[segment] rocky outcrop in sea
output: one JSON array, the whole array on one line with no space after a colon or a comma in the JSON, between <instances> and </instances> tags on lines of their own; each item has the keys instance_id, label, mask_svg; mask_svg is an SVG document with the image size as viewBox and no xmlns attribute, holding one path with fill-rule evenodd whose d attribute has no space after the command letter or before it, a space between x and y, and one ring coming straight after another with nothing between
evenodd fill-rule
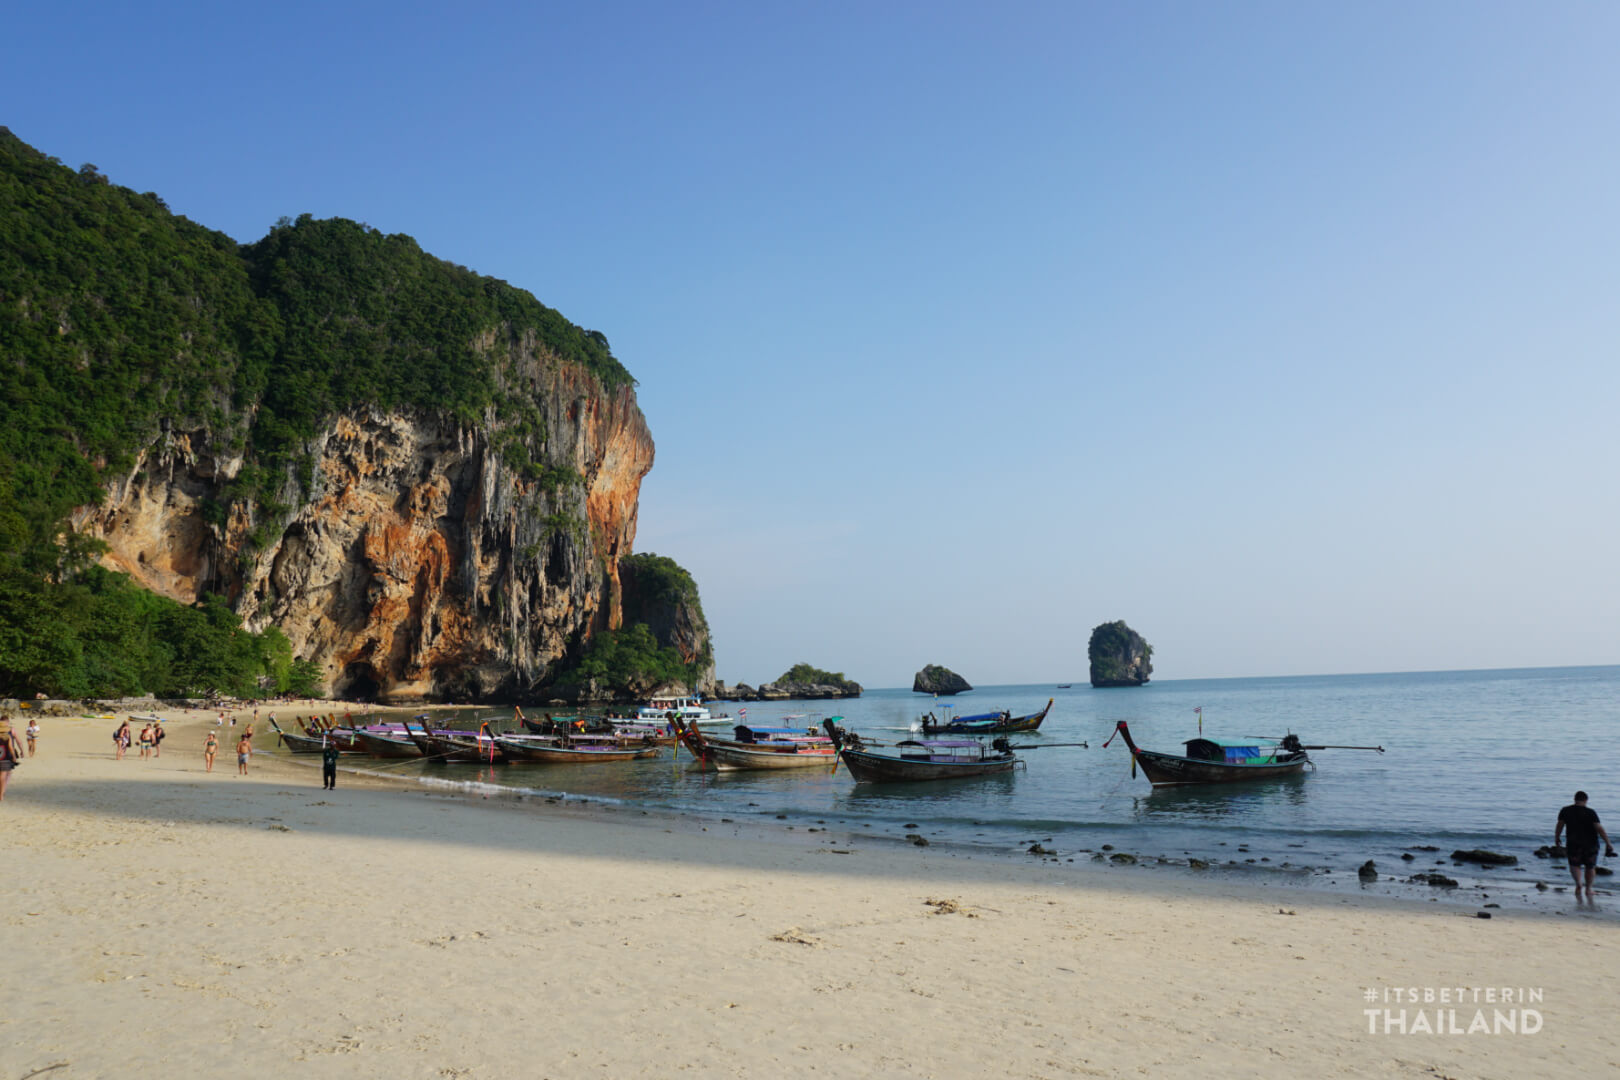
<instances>
[{"instance_id":1,"label":"rocky outcrop in sea","mask_svg":"<svg viewBox=\"0 0 1620 1080\"><path fill-rule=\"evenodd\" d=\"M946 696L972 690L974 688L963 677L947 668L937 665L927 665L914 676L913 691Z\"/></svg>"},{"instance_id":2,"label":"rocky outcrop in sea","mask_svg":"<svg viewBox=\"0 0 1620 1080\"><path fill-rule=\"evenodd\" d=\"M863 690L860 684L848 681L839 685L820 683L780 682L764 683L756 688L745 683L729 686L723 682L716 682L708 694L712 699L732 701L823 700L861 697Z\"/></svg>"},{"instance_id":3,"label":"rocky outcrop in sea","mask_svg":"<svg viewBox=\"0 0 1620 1080\"><path fill-rule=\"evenodd\" d=\"M1121 620L1094 627L1088 647L1091 685L1098 688L1140 686L1148 681L1152 671L1151 659L1152 648L1143 637Z\"/></svg>"}]
</instances>

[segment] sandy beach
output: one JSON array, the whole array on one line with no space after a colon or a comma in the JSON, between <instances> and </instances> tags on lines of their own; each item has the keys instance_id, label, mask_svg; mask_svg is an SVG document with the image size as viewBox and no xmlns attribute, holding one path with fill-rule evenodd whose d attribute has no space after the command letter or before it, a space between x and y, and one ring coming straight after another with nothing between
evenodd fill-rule
<instances>
[{"instance_id":1,"label":"sandy beach","mask_svg":"<svg viewBox=\"0 0 1620 1080\"><path fill-rule=\"evenodd\" d=\"M248 777L237 777L228 727L213 773L203 772L201 746L214 713L174 716L161 758L113 760L110 721L44 718L39 755L18 767L0 814L6 850L0 902L7 949L0 1001L0 1080L151 1077L415 1077L1184 1076L1572 1077L1620 1071L1620 1042L1610 1018L1620 987L1608 949L1618 943L1615 920L1573 908L1563 915L1503 910L1481 920L1469 905L1307 892L1149 869L1062 874L1043 862L969 858L884 837L766 836L762 826L651 817L629 808L502 800L342 774L336 792L322 791L318 768L259 754Z\"/></svg>"}]
</instances>

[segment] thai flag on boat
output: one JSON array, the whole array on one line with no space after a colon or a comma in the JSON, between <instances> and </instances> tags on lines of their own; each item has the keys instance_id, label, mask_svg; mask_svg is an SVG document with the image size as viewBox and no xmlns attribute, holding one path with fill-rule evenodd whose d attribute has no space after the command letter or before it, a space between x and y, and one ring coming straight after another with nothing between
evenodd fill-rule
<instances>
[{"instance_id":1,"label":"thai flag on boat","mask_svg":"<svg viewBox=\"0 0 1620 1080\"><path fill-rule=\"evenodd\" d=\"M745 720L747 713L747 708L739 708L739 717Z\"/></svg>"}]
</instances>

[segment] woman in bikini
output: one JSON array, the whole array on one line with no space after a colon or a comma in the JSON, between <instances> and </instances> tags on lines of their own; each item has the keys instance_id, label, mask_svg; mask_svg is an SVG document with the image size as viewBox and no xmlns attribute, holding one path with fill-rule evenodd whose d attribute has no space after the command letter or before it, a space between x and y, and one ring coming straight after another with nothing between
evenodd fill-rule
<instances>
[{"instance_id":1,"label":"woman in bikini","mask_svg":"<svg viewBox=\"0 0 1620 1080\"><path fill-rule=\"evenodd\" d=\"M22 747L12 728L9 715L0 715L0 801L3 801L13 768L22 755Z\"/></svg>"},{"instance_id":2,"label":"woman in bikini","mask_svg":"<svg viewBox=\"0 0 1620 1080\"><path fill-rule=\"evenodd\" d=\"M129 745L130 739L129 721L125 719L115 731L114 739L115 743L116 759L122 760Z\"/></svg>"},{"instance_id":3,"label":"woman in bikini","mask_svg":"<svg viewBox=\"0 0 1620 1080\"><path fill-rule=\"evenodd\" d=\"M207 734L204 747L205 767L205 772L211 772L213 767L218 747L218 741L216 733L210 729Z\"/></svg>"}]
</instances>

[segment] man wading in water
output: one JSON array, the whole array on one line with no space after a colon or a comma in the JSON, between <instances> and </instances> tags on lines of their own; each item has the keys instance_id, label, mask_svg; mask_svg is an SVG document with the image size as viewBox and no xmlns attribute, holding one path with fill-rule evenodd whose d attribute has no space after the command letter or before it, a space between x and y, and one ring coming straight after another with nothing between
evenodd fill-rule
<instances>
[{"instance_id":1,"label":"man wading in water","mask_svg":"<svg viewBox=\"0 0 1620 1080\"><path fill-rule=\"evenodd\" d=\"M1598 837L1603 839L1606 857L1615 857L1615 851L1596 813L1587 806L1588 795L1583 791L1576 791L1573 804L1560 809L1555 830L1555 846L1568 826L1567 862L1575 884L1575 897L1579 902L1584 885L1587 900L1592 901L1596 866L1598 855Z\"/></svg>"}]
</instances>

